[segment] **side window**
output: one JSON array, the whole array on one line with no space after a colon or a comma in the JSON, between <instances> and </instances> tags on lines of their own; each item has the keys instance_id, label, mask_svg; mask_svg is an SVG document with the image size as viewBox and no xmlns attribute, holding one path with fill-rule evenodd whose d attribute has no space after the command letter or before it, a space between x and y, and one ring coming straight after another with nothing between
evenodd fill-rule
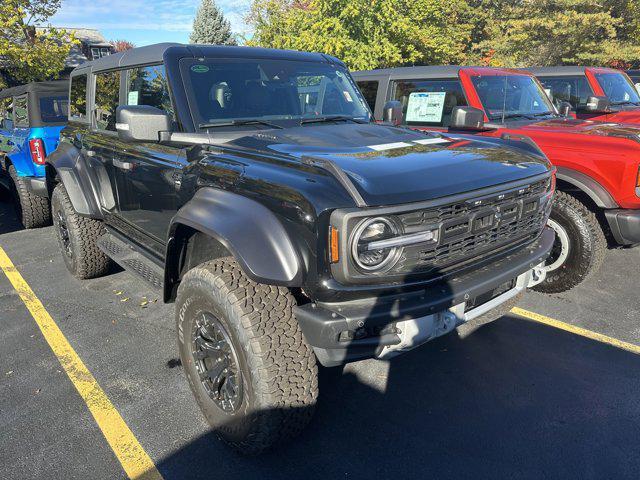
<instances>
[{"instance_id":1,"label":"side window","mask_svg":"<svg viewBox=\"0 0 640 480\"><path fill-rule=\"evenodd\" d=\"M120 71L113 71L96 74L95 105L95 115L97 128L101 130L115 131L116 115L116 109L119 104Z\"/></svg>"},{"instance_id":2,"label":"side window","mask_svg":"<svg viewBox=\"0 0 640 480\"><path fill-rule=\"evenodd\" d=\"M439 126L446 127L450 125L452 109L457 106L466 106L467 102L461 85L458 79L444 80L403 80L395 81L393 85L393 99L402 102L404 123L408 125Z\"/></svg>"},{"instance_id":3,"label":"side window","mask_svg":"<svg viewBox=\"0 0 640 480\"><path fill-rule=\"evenodd\" d=\"M10 130L13 128L13 97L8 97L0 100L0 116L1 126L3 129Z\"/></svg>"},{"instance_id":4,"label":"side window","mask_svg":"<svg viewBox=\"0 0 640 480\"><path fill-rule=\"evenodd\" d=\"M379 83L378 81L358 81L357 84L363 95L371 111L374 112Z\"/></svg>"},{"instance_id":5,"label":"side window","mask_svg":"<svg viewBox=\"0 0 640 480\"><path fill-rule=\"evenodd\" d=\"M581 75L579 76L547 77L539 79L545 89L551 90L554 103L557 107L562 102L569 102L575 110L576 109L586 105L588 97L594 94L585 76Z\"/></svg>"},{"instance_id":6,"label":"side window","mask_svg":"<svg viewBox=\"0 0 640 480\"><path fill-rule=\"evenodd\" d=\"M165 69L163 65L158 65L154 66L139 67L129 70L129 76L126 101L128 105L146 105L158 108L168 113L175 118L174 112L171 100Z\"/></svg>"},{"instance_id":7,"label":"side window","mask_svg":"<svg viewBox=\"0 0 640 480\"><path fill-rule=\"evenodd\" d=\"M27 95L23 95L14 99L14 117L15 125L19 127L29 127L28 110L28 106Z\"/></svg>"},{"instance_id":8,"label":"side window","mask_svg":"<svg viewBox=\"0 0 640 480\"><path fill-rule=\"evenodd\" d=\"M73 76L71 81L70 102L70 108L69 115L70 119L85 120L87 112L86 111L87 81L87 74Z\"/></svg>"}]
</instances>

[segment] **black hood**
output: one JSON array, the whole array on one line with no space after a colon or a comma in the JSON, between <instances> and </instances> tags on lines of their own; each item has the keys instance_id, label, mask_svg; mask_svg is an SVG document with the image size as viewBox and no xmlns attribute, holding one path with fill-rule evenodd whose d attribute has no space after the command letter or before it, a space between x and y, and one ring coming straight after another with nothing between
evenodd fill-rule
<instances>
[{"instance_id":1,"label":"black hood","mask_svg":"<svg viewBox=\"0 0 640 480\"><path fill-rule=\"evenodd\" d=\"M414 202L442 197L524 179L550 171L550 165L542 154L535 153L524 144L522 149L509 147L500 140L459 135L428 134L407 129L373 124L342 123L327 125L308 125L279 130L271 130L238 139L232 143L236 146L264 153L278 153L299 161L333 162L348 175L367 205L374 206Z\"/></svg>"}]
</instances>

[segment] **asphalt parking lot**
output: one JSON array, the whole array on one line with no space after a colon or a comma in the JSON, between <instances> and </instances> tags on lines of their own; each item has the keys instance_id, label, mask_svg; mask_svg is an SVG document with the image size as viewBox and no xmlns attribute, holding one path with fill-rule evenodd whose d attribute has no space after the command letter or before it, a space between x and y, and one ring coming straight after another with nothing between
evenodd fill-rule
<instances>
[{"instance_id":1,"label":"asphalt parking lot","mask_svg":"<svg viewBox=\"0 0 640 480\"><path fill-rule=\"evenodd\" d=\"M550 296L529 292L520 307L566 323L565 330L510 314L463 339L453 333L390 362L365 361L337 370L321 370L321 399L312 425L296 440L256 459L237 456L211 436L184 379L177 357L172 305L167 306L135 278L122 271L91 281L77 281L67 274L51 229L20 231L5 196L0 197L0 245L84 363L164 479L237 478L449 478L639 478L640 454L640 346L640 305L636 280L640 259L640 250L609 250L602 273L570 293ZM103 479L128 478L123 467L23 301L6 276L0 272L0 477L8 479ZM568 331L574 325L633 345L626 349Z\"/></svg>"}]
</instances>

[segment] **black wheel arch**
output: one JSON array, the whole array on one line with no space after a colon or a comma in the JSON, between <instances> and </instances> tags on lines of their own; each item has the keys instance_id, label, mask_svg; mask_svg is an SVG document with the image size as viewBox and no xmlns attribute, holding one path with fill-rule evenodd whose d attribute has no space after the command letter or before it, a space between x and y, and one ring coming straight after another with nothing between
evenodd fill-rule
<instances>
[{"instance_id":1,"label":"black wheel arch","mask_svg":"<svg viewBox=\"0 0 640 480\"><path fill-rule=\"evenodd\" d=\"M176 213L170 224L165 261L164 301L169 302L175 300L177 289L182 276L188 269L206 261L229 256L233 257L246 275L255 282L290 287L301 287L304 279L308 255L301 252L277 216L265 206L254 200L228 191L206 187L198 190L191 200Z\"/></svg>"},{"instance_id":2,"label":"black wheel arch","mask_svg":"<svg viewBox=\"0 0 640 480\"><path fill-rule=\"evenodd\" d=\"M558 181L558 190L578 191L583 193L592 200L597 207L605 209L618 208L618 204L606 188L590 176L578 171L564 167L558 167L556 177Z\"/></svg>"}]
</instances>

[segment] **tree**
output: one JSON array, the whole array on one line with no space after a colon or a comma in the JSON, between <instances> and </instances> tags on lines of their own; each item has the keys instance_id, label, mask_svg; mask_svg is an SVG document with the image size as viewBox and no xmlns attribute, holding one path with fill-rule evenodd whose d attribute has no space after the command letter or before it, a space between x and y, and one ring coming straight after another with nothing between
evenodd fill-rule
<instances>
[{"instance_id":1,"label":"tree","mask_svg":"<svg viewBox=\"0 0 640 480\"><path fill-rule=\"evenodd\" d=\"M114 46L114 48L116 53L117 53L133 49L135 46L132 42L125 40L119 39L121 40L113 40L109 42Z\"/></svg>"},{"instance_id":2,"label":"tree","mask_svg":"<svg viewBox=\"0 0 640 480\"><path fill-rule=\"evenodd\" d=\"M323 52L338 56L351 68L355 70L416 64L443 63L458 63L465 60L465 52L470 46L472 30L472 10L465 0L364 0L254 0L248 19L255 29L255 33L249 44L271 47Z\"/></svg>"},{"instance_id":3,"label":"tree","mask_svg":"<svg viewBox=\"0 0 640 480\"><path fill-rule=\"evenodd\" d=\"M193 24L193 30L190 36L190 43L221 45L235 45L236 41L231 31L230 23L216 5L214 0L203 0L197 11Z\"/></svg>"},{"instance_id":4,"label":"tree","mask_svg":"<svg viewBox=\"0 0 640 480\"><path fill-rule=\"evenodd\" d=\"M484 56L484 63L497 66L548 66L568 64L594 65L623 64L640 60L640 48L636 42L640 17L637 11L636 2L616 0L520 0L515 2L504 0L478 0L475 5L484 15L478 26L481 35L474 47L476 58Z\"/></svg>"},{"instance_id":5,"label":"tree","mask_svg":"<svg viewBox=\"0 0 640 480\"><path fill-rule=\"evenodd\" d=\"M0 0L0 68L3 72L6 82L10 84L17 84L55 79L63 69L70 50L76 41L71 33L51 27L40 28L36 29L36 25L42 24L59 9L61 0Z\"/></svg>"}]
</instances>

